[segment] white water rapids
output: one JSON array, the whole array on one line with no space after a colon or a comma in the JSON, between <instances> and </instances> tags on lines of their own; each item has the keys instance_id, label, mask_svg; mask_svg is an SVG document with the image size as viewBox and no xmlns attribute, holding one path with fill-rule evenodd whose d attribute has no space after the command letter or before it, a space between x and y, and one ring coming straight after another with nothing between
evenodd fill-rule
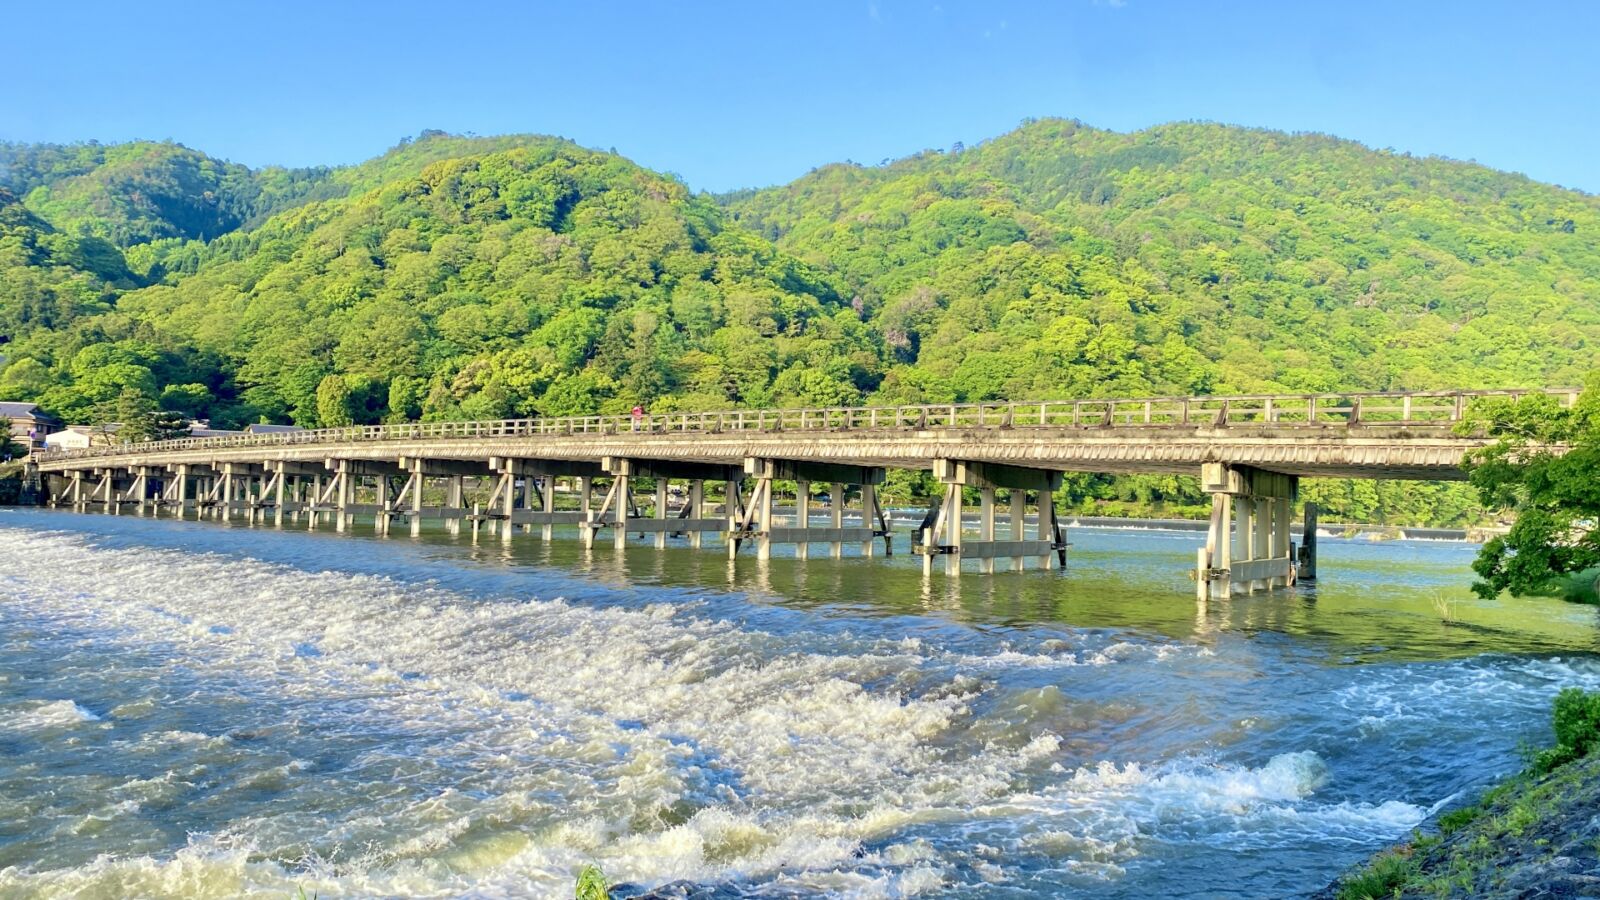
<instances>
[{"instance_id":1,"label":"white water rapids","mask_svg":"<svg viewBox=\"0 0 1600 900\"><path fill-rule=\"evenodd\" d=\"M1447 793L1401 780L1340 784L1347 767L1328 758L1417 712L1416 696L1465 673L1408 666L1309 684L1340 725L1330 726L1287 704L1276 714L1307 723L1258 739L1273 724L1262 716L1213 721L1228 702L1189 680L1217 677L1239 692L1261 664L1257 650L1083 629L1055 630L1046 640L976 637L954 643L866 618L845 628L806 629L803 618L726 615L729 605L643 585L598 604L506 592L499 578L478 590L363 570L348 552L389 553L382 543L293 535L313 553L311 569L204 547L203 526L131 522L118 529L188 529L192 550L60 530L0 528L0 897L251 896L570 896L575 870L590 861L639 890L679 879L767 896L806 893L880 898L1007 888L1022 896L1070 887L1090 894L1135 895L1183 852L1234 854L1324 842L1352 857L1417 825ZM1513 661L1471 670L1463 717L1481 706L1523 724L1561 683L1598 680L1589 663ZM1174 706L1147 710L1143 691L1196 692ZM322 571L314 554L337 551L341 565Z\"/></svg>"}]
</instances>

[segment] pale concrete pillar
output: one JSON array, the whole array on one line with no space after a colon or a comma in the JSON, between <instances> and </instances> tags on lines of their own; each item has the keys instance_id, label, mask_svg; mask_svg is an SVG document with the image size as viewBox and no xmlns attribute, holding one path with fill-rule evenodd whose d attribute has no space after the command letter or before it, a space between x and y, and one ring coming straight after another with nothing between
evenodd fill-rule
<instances>
[{"instance_id":1,"label":"pale concrete pillar","mask_svg":"<svg viewBox=\"0 0 1600 900\"><path fill-rule=\"evenodd\" d=\"M809 481L797 481L795 527L804 529L809 527L810 485ZM807 541L803 540L796 545L796 558L802 560L809 559L809 545Z\"/></svg>"},{"instance_id":2,"label":"pale concrete pillar","mask_svg":"<svg viewBox=\"0 0 1600 900\"><path fill-rule=\"evenodd\" d=\"M1010 539L1016 541L1025 540L1025 518L1026 492L1019 489L1010 489L1009 497ZM1013 571L1025 571L1027 558L1021 555L1012 558L1012 565Z\"/></svg>"},{"instance_id":3,"label":"pale concrete pillar","mask_svg":"<svg viewBox=\"0 0 1600 900\"><path fill-rule=\"evenodd\" d=\"M410 499L410 532L413 537L420 536L422 528L422 513L424 502L424 490L426 478L422 465L419 463L415 468L415 473L412 482L412 491Z\"/></svg>"},{"instance_id":4,"label":"pale concrete pillar","mask_svg":"<svg viewBox=\"0 0 1600 900\"><path fill-rule=\"evenodd\" d=\"M1277 559L1290 557L1290 523L1292 512L1289 499L1285 497L1273 499L1273 519L1272 558ZM1292 582L1288 571L1279 580L1281 586L1287 586ZM1294 566L1291 558L1289 569Z\"/></svg>"},{"instance_id":5,"label":"pale concrete pillar","mask_svg":"<svg viewBox=\"0 0 1600 900\"><path fill-rule=\"evenodd\" d=\"M1231 512L1235 505L1227 494L1213 494L1213 508L1207 543L1209 550L1209 569L1228 570L1232 568L1233 550ZM1231 596L1231 575L1210 584L1209 596L1224 598Z\"/></svg>"},{"instance_id":6,"label":"pale concrete pillar","mask_svg":"<svg viewBox=\"0 0 1600 900\"><path fill-rule=\"evenodd\" d=\"M1255 499L1253 552L1251 558L1257 560L1271 558L1270 549L1271 521L1271 501L1265 498ZM1266 588L1271 586L1271 579L1253 579L1250 588L1252 592L1258 588Z\"/></svg>"},{"instance_id":7,"label":"pale concrete pillar","mask_svg":"<svg viewBox=\"0 0 1600 900\"><path fill-rule=\"evenodd\" d=\"M724 507L728 522L728 536L726 542L726 550L730 562L736 558L740 540L738 536L743 514L743 505L741 493L741 481L727 481L725 485L724 493L725 499Z\"/></svg>"},{"instance_id":8,"label":"pale concrete pillar","mask_svg":"<svg viewBox=\"0 0 1600 900\"><path fill-rule=\"evenodd\" d=\"M959 575L961 562L960 549L962 545L962 487L957 484L950 484L946 494L946 513L945 517L946 537L944 542L952 551L945 556L945 573L952 576Z\"/></svg>"},{"instance_id":9,"label":"pale concrete pillar","mask_svg":"<svg viewBox=\"0 0 1600 900\"><path fill-rule=\"evenodd\" d=\"M516 508L516 476L514 471L507 471L502 476L501 505L501 511L503 518L501 522L501 536L503 540L510 541L514 532L513 519Z\"/></svg>"},{"instance_id":10,"label":"pale concrete pillar","mask_svg":"<svg viewBox=\"0 0 1600 900\"><path fill-rule=\"evenodd\" d=\"M1243 496L1237 496L1232 499L1235 527L1232 539L1231 558L1243 561L1253 558L1252 552L1254 505L1252 500Z\"/></svg>"},{"instance_id":11,"label":"pale concrete pillar","mask_svg":"<svg viewBox=\"0 0 1600 900\"><path fill-rule=\"evenodd\" d=\"M979 490L980 498L979 540L986 542L995 541L995 488L982 486ZM993 558L985 558L979 561L979 569L981 573L992 574L995 570Z\"/></svg>"},{"instance_id":12,"label":"pale concrete pillar","mask_svg":"<svg viewBox=\"0 0 1600 900\"><path fill-rule=\"evenodd\" d=\"M376 533L385 535L389 534L393 516L394 501L391 495L389 480L386 476L376 476L373 480L374 499L380 511L375 515L373 526Z\"/></svg>"},{"instance_id":13,"label":"pale concrete pillar","mask_svg":"<svg viewBox=\"0 0 1600 900\"><path fill-rule=\"evenodd\" d=\"M757 503L758 543L758 560L762 561L769 560L771 556L771 541L770 534L773 527L773 499L770 479L761 479L758 483L753 500Z\"/></svg>"},{"instance_id":14,"label":"pale concrete pillar","mask_svg":"<svg viewBox=\"0 0 1600 900\"><path fill-rule=\"evenodd\" d=\"M284 507L286 495L286 481L289 476L285 473L280 471L275 478L275 493L274 524L278 527L282 527L284 520Z\"/></svg>"},{"instance_id":15,"label":"pale concrete pillar","mask_svg":"<svg viewBox=\"0 0 1600 900\"><path fill-rule=\"evenodd\" d=\"M555 512L555 476L547 475L542 478L540 483L541 503L542 511L548 516ZM553 523L547 519L541 529L541 538L547 542L553 539Z\"/></svg>"},{"instance_id":16,"label":"pale concrete pillar","mask_svg":"<svg viewBox=\"0 0 1600 900\"><path fill-rule=\"evenodd\" d=\"M351 481L352 476L342 462L339 471L336 477L336 509L335 513L336 527L336 532L345 532L351 523L348 509L351 499L352 488Z\"/></svg>"},{"instance_id":17,"label":"pale concrete pillar","mask_svg":"<svg viewBox=\"0 0 1600 900\"><path fill-rule=\"evenodd\" d=\"M616 477L616 495L615 500L613 545L617 551L622 551L626 548L627 538L627 525L630 509L631 498L630 491L630 477L626 475L621 475Z\"/></svg>"},{"instance_id":18,"label":"pale concrete pillar","mask_svg":"<svg viewBox=\"0 0 1600 900\"><path fill-rule=\"evenodd\" d=\"M861 485L861 502L863 526L869 529L877 529L877 511L876 486L871 484ZM873 557L875 552L875 542L871 536L861 543L861 550L862 556L869 558Z\"/></svg>"},{"instance_id":19,"label":"pale concrete pillar","mask_svg":"<svg viewBox=\"0 0 1600 900\"><path fill-rule=\"evenodd\" d=\"M1042 489L1038 494L1038 523L1039 539L1053 544L1056 537L1056 517L1053 500L1053 493ZM1059 559L1055 560L1051 559L1051 552L1047 550L1041 559L1041 568L1048 570L1058 563Z\"/></svg>"},{"instance_id":20,"label":"pale concrete pillar","mask_svg":"<svg viewBox=\"0 0 1600 900\"><path fill-rule=\"evenodd\" d=\"M688 517L692 519L697 519L703 517L704 511L704 480L696 479L690 482L688 497L689 510ZM698 549L702 548L702 532L697 528L688 535L691 548Z\"/></svg>"},{"instance_id":21,"label":"pale concrete pillar","mask_svg":"<svg viewBox=\"0 0 1600 900\"><path fill-rule=\"evenodd\" d=\"M580 529L580 538L586 551L594 546L596 533L597 517L591 503L591 479L585 476L580 478L581 506L583 524Z\"/></svg>"},{"instance_id":22,"label":"pale concrete pillar","mask_svg":"<svg viewBox=\"0 0 1600 900\"><path fill-rule=\"evenodd\" d=\"M663 477L656 477L654 496L655 517L663 522L662 529L656 533L654 542L656 549L665 549L667 542L667 534L664 523L668 516L667 509L670 484L668 479Z\"/></svg>"},{"instance_id":23,"label":"pale concrete pillar","mask_svg":"<svg viewBox=\"0 0 1600 900\"><path fill-rule=\"evenodd\" d=\"M451 510L446 521L446 526L449 533L453 535L459 535L461 523L460 510L464 508L465 494L464 476L457 475L447 478L446 506Z\"/></svg>"}]
</instances>

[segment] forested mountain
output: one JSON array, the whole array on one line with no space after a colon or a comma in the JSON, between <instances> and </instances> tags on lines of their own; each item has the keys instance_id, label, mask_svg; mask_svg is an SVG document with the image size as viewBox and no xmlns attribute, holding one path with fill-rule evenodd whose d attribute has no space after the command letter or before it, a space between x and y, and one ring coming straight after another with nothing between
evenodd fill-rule
<instances>
[{"instance_id":1,"label":"forested mountain","mask_svg":"<svg viewBox=\"0 0 1600 900\"><path fill-rule=\"evenodd\" d=\"M830 165L784 187L723 198L736 219L803 259L844 279L841 288L858 295L895 357L886 382L892 396L935 400L1092 393L1310 391L1578 383L1600 347L1600 200L1475 165L1372 151L1349 141L1206 124L1176 124L1124 135L1052 119L1035 123L978 147L926 153L880 168Z\"/></svg>"},{"instance_id":2,"label":"forested mountain","mask_svg":"<svg viewBox=\"0 0 1600 900\"><path fill-rule=\"evenodd\" d=\"M1052 119L974 147L924 153L880 167L830 165L785 186L712 198L614 155L539 136L476 138L428 132L356 167L250 170L171 143L0 146L0 399L35 399L71 422L116 414L118 398L142 397L228 425L263 419L308 424L618 411L642 402L654 409L1241 391L1307 391L1577 383L1600 345L1600 200L1474 165L1379 152L1330 138L1189 123L1122 135ZM1163 479L1118 483L1126 496L1184 498L1187 485ZM1400 502L1344 485L1346 507ZM1466 501L1408 490L1404 496L1437 511Z\"/></svg>"}]
</instances>

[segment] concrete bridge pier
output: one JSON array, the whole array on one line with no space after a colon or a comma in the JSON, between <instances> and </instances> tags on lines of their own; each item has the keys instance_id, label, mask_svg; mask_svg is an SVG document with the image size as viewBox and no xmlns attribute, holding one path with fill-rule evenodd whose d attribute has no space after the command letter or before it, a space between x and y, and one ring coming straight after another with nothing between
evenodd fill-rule
<instances>
[{"instance_id":1,"label":"concrete bridge pier","mask_svg":"<svg viewBox=\"0 0 1600 900\"><path fill-rule=\"evenodd\" d=\"M163 508L171 509L176 518L183 519L188 495L189 466L185 464L170 464L165 467L163 489L156 508L158 517Z\"/></svg>"},{"instance_id":2,"label":"concrete bridge pier","mask_svg":"<svg viewBox=\"0 0 1600 900\"><path fill-rule=\"evenodd\" d=\"M99 502L103 512L114 512L118 511L115 495L115 486L118 470L114 468L96 468L93 473L94 478L98 480L91 494L91 502Z\"/></svg>"},{"instance_id":3,"label":"concrete bridge pier","mask_svg":"<svg viewBox=\"0 0 1600 900\"><path fill-rule=\"evenodd\" d=\"M495 479L486 515L500 524L502 539L509 540L516 526L522 526L525 533L531 533L533 526L539 525L541 538L548 541L554 539L554 525L578 525L582 530L586 521L585 509L559 512L556 508L556 488L559 478L575 479L580 486L580 505L586 508L588 486L594 477L604 474L604 466L592 462L495 457L489 460L487 470ZM480 462L479 475L484 471Z\"/></svg>"},{"instance_id":4,"label":"concrete bridge pier","mask_svg":"<svg viewBox=\"0 0 1600 900\"><path fill-rule=\"evenodd\" d=\"M1054 553L1064 569L1066 545L1054 508L1053 495L1063 482L1061 472L1001 464L936 458L933 463L933 476L946 486L942 501L924 523L917 551L923 555L924 574L932 574L934 556L944 556L946 575L958 575L962 558L978 559L981 572L993 573L996 558L1010 558L1013 571L1024 571L1028 558L1037 558L1041 568L1050 568ZM967 541L963 535L964 489L975 488L979 495L979 532L976 541ZM1006 540L998 539L996 525L997 488L1009 491L1010 537ZM1028 493L1036 494L1036 539L1027 540L1025 515Z\"/></svg>"},{"instance_id":5,"label":"concrete bridge pier","mask_svg":"<svg viewBox=\"0 0 1600 900\"><path fill-rule=\"evenodd\" d=\"M1206 544L1197 554L1197 594L1200 599L1230 597L1236 588L1251 593L1292 584L1296 576L1289 537L1292 504L1298 489L1298 477L1238 465L1207 463L1202 466L1202 489L1213 495L1213 508Z\"/></svg>"},{"instance_id":6,"label":"concrete bridge pier","mask_svg":"<svg viewBox=\"0 0 1600 900\"><path fill-rule=\"evenodd\" d=\"M741 467L706 463L613 457L604 457L601 469L613 478L613 487L598 510L591 510L584 528L591 536L596 529L607 526L604 517L609 510L615 548L625 548L627 533L653 534L655 548L665 549L669 535L689 535L692 546L700 546L703 533L723 533L728 523L721 517L705 516L703 508L704 486L705 481L723 481L731 488L745 477ZM655 483L652 512L649 517L631 515L634 511L629 494L635 479L651 479ZM669 514L671 487L674 481L688 485L687 498L676 517Z\"/></svg>"},{"instance_id":7,"label":"concrete bridge pier","mask_svg":"<svg viewBox=\"0 0 1600 900\"><path fill-rule=\"evenodd\" d=\"M465 478L491 475L493 471L489 465L481 461L411 457L400 457L399 465L408 477L399 492L412 536L420 535L424 518L443 518L450 533L459 533L460 522L471 513L465 506ZM430 507L425 504L425 489L428 478L445 479L445 497L443 506Z\"/></svg>"},{"instance_id":8,"label":"concrete bridge pier","mask_svg":"<svg viewBox=\"0 0 1600 900\"><path fill-rule=\"evenodd\" d=\"M868 552L875 537L882 536L888 541L888 530L876 526L884 520L876 502L876 487L884 482L885 469L879 467L753 457L745 460L744 473L754 480L750 501L730 535L730 543L746 538L756 539L758 559L770 559L772 545L789 543L796 544L796 558L807 559L810 543L828 543L836 558L842 555L843 543L861 543ZM773 483L780 480L795 481L799 489L791 527L776 526ZM828 527L815 527L810 524L810 484L818 482L831 484ZM863 500L862 523L858 528L843 525L843 505L848 487L861 487Z\"/></svg>"},{"instance_id":9,"label":"concrete bridge pier","mask_svg":"<svg viewBox=\"0 0 1600 900\"><path fill-rule=\"evenodd\" d=\"M259 463L225 462L222 466L222 477L223 495L221 499L221 518L225 521L230 520L236 512L241 513L249 524L255 524L257 519L257 497L260 486L258 482L265 468Z\"/></svg>"},{"instance_id":10,"label":"concrete bridge pier","mask_svg":"<svg viewBox=\"0 0 1600 900\"><path fill-rule=\"evenodd\" d=\"M291 517L298 523L301 512L312 505L306 496L305 481L307 477L319 479L325 468L319 464L279 460L266 463L266 470L271 476L263 492L264 498L270 495L274 524L279 527L283 525L286 517Z\"/></svg>"}]
</instances>

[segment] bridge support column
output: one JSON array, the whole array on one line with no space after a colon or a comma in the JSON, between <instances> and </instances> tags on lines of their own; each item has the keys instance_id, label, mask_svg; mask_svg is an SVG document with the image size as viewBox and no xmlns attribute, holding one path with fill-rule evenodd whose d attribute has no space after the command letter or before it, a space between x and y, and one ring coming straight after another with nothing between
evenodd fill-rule
<instances>
[{"instance_id":1,"label":"bridge support column","mask_svg":"<svg viewBox=\"0 0 1600 900\"><path fill-rule=\"evenodd\" d=\"M754 479L748 505L738 513L738 520L730 536L730 554L736 549L741 540L754 538L759 559L770 559L773 544L796 544L796 558L807 559L809 543L827 543L841 556L844 542L859 542L867 546L876 537L888 532L875 529L873 520L876 513L876 492L864 490L880 484L884 481L884 469L876 467L765 458L748 458L743 471ZM774 519L773 482L777 480L794 480L798 485L796 510L790 527L776 526ZM810 523L810 485L816 481L833 485L829 508L830 524L826 527L813 527ZM844 527L842 515L846 489L855 485L864 487L861 527ZM730 511L739 498L737 492L730 490Z\"/></svg>"},{"instance_id":2,"label":"bridge support column","mask_svg":"<svg viewBox=\"0 0 1600 900\"><path fill-rule=\"evenodd\" d=\"M1202 488L1213 495L1213 510L1205 548L1197 555L1197 596L1227 598L1238 587L1248 592L1290 585L1296 577L1288 537L1289 514L1297 487L1296 477L1242 466L1210 462L1202 467Z\"/></svg>"},{"instance_id":3,"label":"bridge support column","mask_svg":"<svg viewBox=\"0 0 1600 900\"><path fill-rule=\"evenodd\" d=\"M744 474L739 467L704 463L607 457L602 460L603 470L612 476L613 484L598 510L587 510L585 532L590 534L602 527L612 527L614 544L620 549L625 546L626 534L630 531L654 535L653 543L658 549L666 547L668 537L687 535L692 546L700 547L704 532L723 533L729 524L719 517L706 517L703 510L704 481L726 480L731 495L737 495L737 484ZM630 493L634 479L654 479L652 516L628 518L632 511ZM689 483L685 502L675 517L669 514L671 488L674 481ZM589 478L580 478L580 490L587 504Z\"/></svg>"},{"instance_id":4,"label":"bridge support column","mask_svg":"<svg viewBox=\"0 0 1600 900\"><path fill-rule=\"evenodd\" d=\"M727 521L727 531L726 550L730 561L736 558L741 543L744 526L747 521L741 487L742 482L735 481L726 483L724 510Z\"/></svg>"},{"instance_id":5,"label":"bridge support column","mask_svg":"<svg viewBox=\"0 0 1600 900\"><path fill-rule=\"evenodd\" d=\"M351 503L352 486L351 477L342 460L339 469L335 475L333 489L335 493L335 532L344 533L350 524L350 517L347 511Z\"/></svg>"},{"instance_id":6,"label":"bridge support column","mask_svg":"<svg viewBox=\"0 0 1600 900\"><path fill-rule=\"evenodd\" d=\"M654 543L656 549L665 549L667 545L667 531L664 526L668 519L668 506L670 486L669 480L665 478L656 478L653 502L653 517L663 525L655 534Z\"/></svg>"},{"instance_id":7,"label":"bridge support column","mask_svg":"<svg viewBox=\"0 0 1600 900\"><path fill-rule=\"evenodd\" d=\"M222 505L219 510L221 521L227 521L231 519L232 508L235 498L236 484L237 480L233 474L233 463L224 463L222 479Z\"/></svg>"},{"instance_id":8,"label":"bridge support column","mask_svg":"<svg viewBox=\"0 0 1600 900\"><path fill-rule=\"evenodd\" d=\"M500 522L502 539L509 540L517 525L529 532L535 524L541 526L541 536L547 540L554 539L553 525L578 525L585 547L592 547L592 534L587 526L589 509L588 492L592 477L604 473L603 467L591 462L493 457L486 466L496 476L487 506L487 516ZM555 484L560 477L578 477L583 486L580 511L557 511L555 507ZM449 464L456 467L458 474L470 474L465 467L484 464L463 461ZM519 506L516 499L520 492L524 502ZM523 481L523 488L519 493L516 482ZM536 509L533 500L539 498Z\"/></svg>"},{"instance_id":9,"label":"bridge support column","mask_svg":"<svg viewBox=\"0 0 1600 900\"><path fill-rule=\"evenodd\" d=\"M150 467L144 466L133 466L128 470L131 478L130 483L126 491L118 500L119 505L125 503L134 506L136 513L142 516L146 512L146 508L149 497L149 479Z\"/></svg>"},{"instance_id":10,"label":"bridge support column","mask_svg":"<svg viewBox=\"0 0 1600 900\"><path fill-rule=\"evenodd\" d=\"M613 501L613 527L612 532L614 549L620 552L626 549L629 513L632 505L631 486L631 476L625 473L614 476L612 489Z\"/></svg>"},{"instance_id":11,"label":"bridge support column","mask_svg":"<svg viewBox=\"0 0 1600 900\"><path fill-rule=\"evenodd\" d=\"M833 482L830 487L829 507L830 519L830 528L836 537L842 537L844 504L846 497L845 485L838 482ZM843 539L836 539L829 542L831 559L842 559Z\"/></svg>"},{"instance_id":12,"label":"bridge support column","mask_svg":"<svg viewBox=\"0 0 1600 900\"><path fill-rule=\"evenodd\" d=\"M805 480L798 480L796 484L796 503L793 521L796 529L805 529L809 532L810 524L811 484ZM804 560L809 559L809 541L801 540L795 545L795 559Z\"/></svg>"},{"instance_id":13,"label":"bridge support column","mask_svg":"<svg viewBox=\"0 0 1600 900\"><path fill-rule=\"evenodd\" d=\"M877 504L876 485L863 483L860 487L860 493L862 512L862 525L866 528L872 528L875 521L882 522L882 514ZM861 556L870 558L874 555L875 545L873 538L869 537L862 540L860 546ZM888 548L888 530L886 526L882 530L885 540L887 554Z\"/></svg>"},{"instance_id":14,"label":"bridge support column","mask_svg":"<svg viewBox=\"0 0 1600 900\"><path fill-rule=\"evenodd\" d=\"M921 540L915 551L924 555L924 574L932 574L934 556L945 556L945 574L959 574L962 557L980 560L980 571L992 572L994 558L1010 558L1013 570L1024 570L1027 558L1038 558L1042 568L1050 568L1052 554L1058 555L1064 569L1067 545L1055 514L1053 496L1063 480L1060 472L999 464L940 459L933 462L933 473L945 486L941 501L929 512L920 529ZM963 535L963 489L977 488L980 500L978 540L968 542ZM996 489L1010 491L1011 536L1008 541L995 539ZM1025 509L1029 492L1036 494L1036 539L1026 540Z\"/></svg>"},{"instance_id":15,"label":"bridge support column","mask_svg":"<svg viewBox=\"0 0 1600 900\"><path fill-rule=\"evenodd\" d=\"M690 484L683 517L695 519L704 518L704 479L693 479ZM702 532L697 529L688 533L689 542L692 549L702 549Z\"/></svg>"},{"instance_id":16,"label":"bridge support column","mask_svg":"<svg viewBox=\"0 0 1600 900\"><path fill-rule=\"evenodd\" d=\"M1316 502L1305 502L1304 507L1304 527L1298 561L1297 580L1315 580L1317 576L1317 538L1319 507Z\"/></svg>"}]
</instances>

